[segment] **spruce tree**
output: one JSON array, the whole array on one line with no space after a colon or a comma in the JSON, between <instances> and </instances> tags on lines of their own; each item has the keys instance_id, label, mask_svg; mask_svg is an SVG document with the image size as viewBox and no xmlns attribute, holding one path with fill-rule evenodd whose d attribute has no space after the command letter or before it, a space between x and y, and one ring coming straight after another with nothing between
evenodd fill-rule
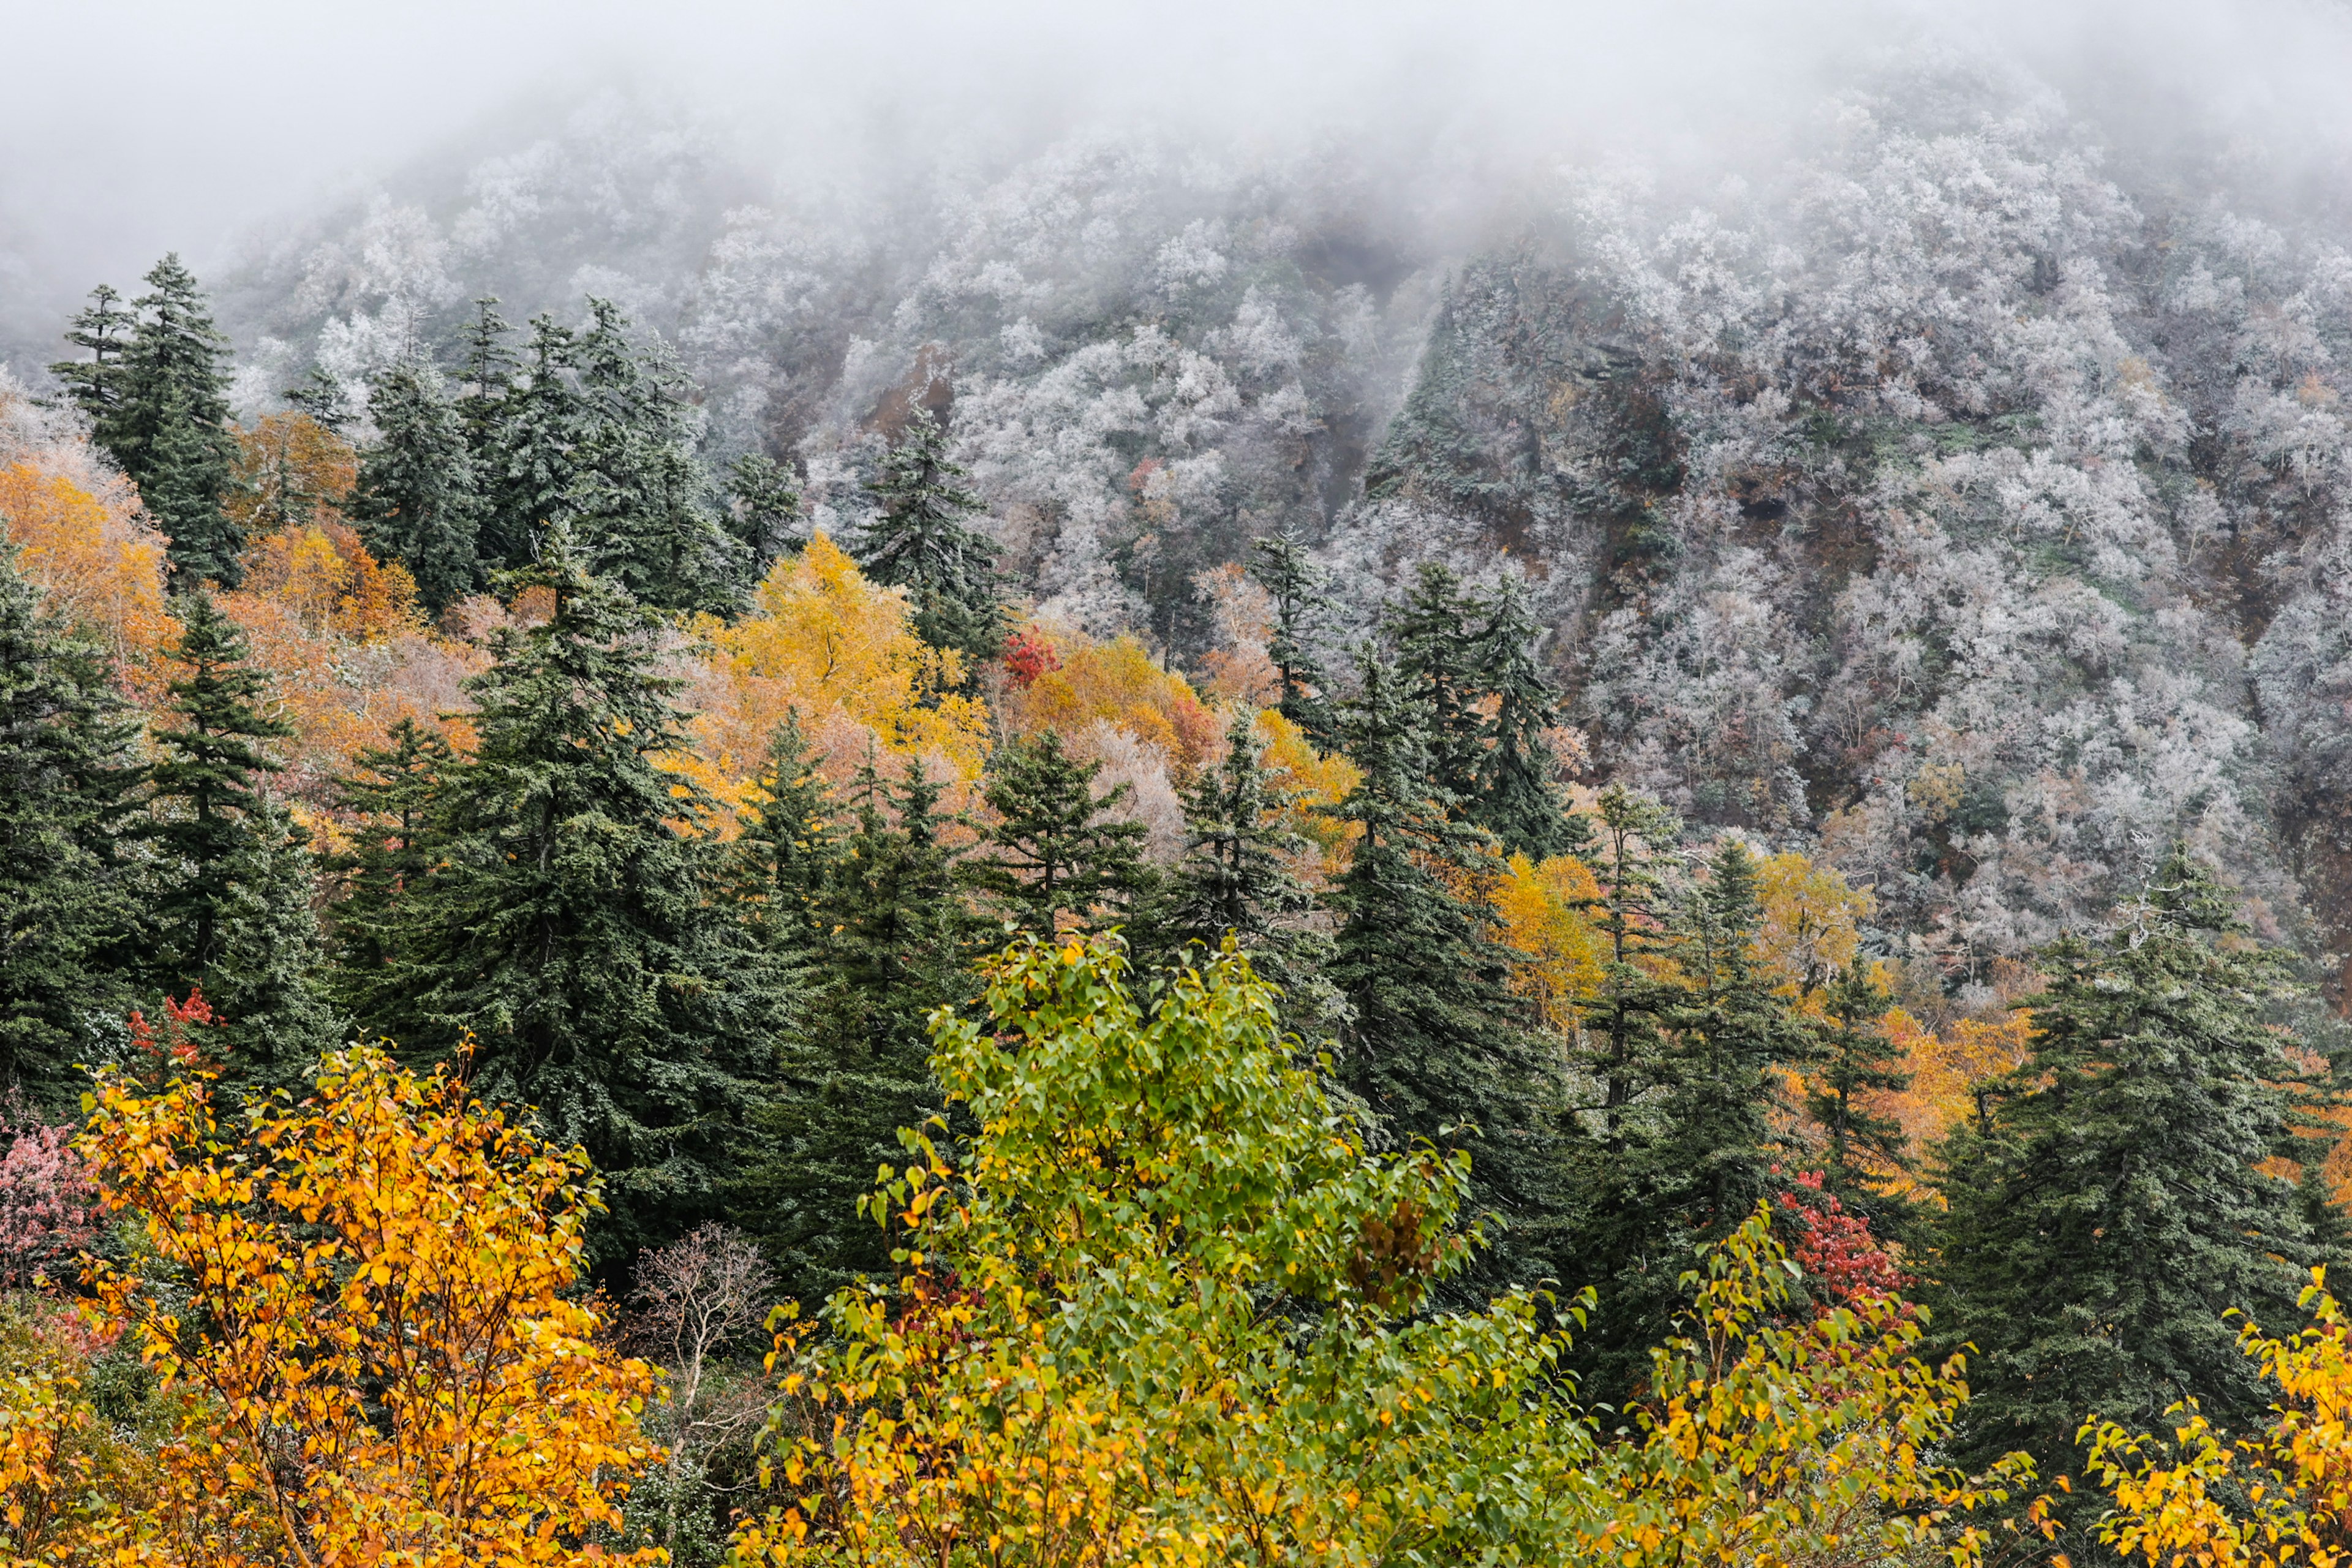
<instances>
[{"instance_id":1,"label":"spruce tree","mask_svg":"<svg viewBox=\"0 0 2352 1568\"><path fill-rule=\"evenodd\" d=\"M71 1069L100 1058L93 1046L132 1003L133 989L122 971L124 940L136 920L113 840L133 771L126 760L132 730L110 685L105 653L47 614L37 589L17 572L15 549L0 542L0 1094L19 1091L42 1113L69 1112L75 1102Z\"/></svg>"},{"instance_id":2,"label":"spruce tree","mask_svg":"<svg viewBox=\"0 0 2352 1568\"><path fill-rule=\"evenodd\" d=\"M1849 964L1824 990L1820 1066L1806 1108L1825 1136L1824 1187L1850 1206L1875 1218L1886 1206L1873 1183L1873 1171L1902 1170L1908 1161L1904 1128L1894 1118L1873 1109L1869 1096L1899 1092L1909 1086L1911 1077L1897 1066L1895 1047L1879 1024L1885 1000L1859 963Z\"/></svg>"},{"instance_id":3,"label":"spruce tree","mask_svg":"<svg viewBox=\"0 0 2352 1568\"><path fill-rule=\"evenodd\" d=\"M1081 925L1109 924L1133 913L1157 883L1157 872L1141 855L1147 830L1140 824L1106 817L1131 788L1123 783L1097 796L1092 785L1103 764L1069 757L1057 732L1050 729L1015 740L997 751L982 795L996 818L982 834L985 847L960 868L965 884L978 890L990 910L1021 931L1050 940L1066 919Z\"/></svg>"},{"instance_id":4,"label":"spruce tree","mask_svg":"<svg viewBox=\"0 0 2352 1568\"><path fill-rule=\"evenodd\" d=\"M1330 900L1343 918L1328 974L1352 1013L1339 1061L1341 1084L1365 1104L1398 1146L1421 1138L1472 1155L1471 1218L1484 1212L1508 1225L1481 1279L1536 1279L1557 1271L1545 1265L1547 1228L1557 1217L1556 1075L1523 1024L1523 1009L1509 990L1507 956L1487 934L1485 915L1460 894L1483 874L1484 837L1448 819L1448 801L1432 795L1425 737L1397 670L1366 648L1359 662L1360 690L1347 717L1347 752L1364 776L1341 810L1363 830Z\"/></svg>"},{"instance_id":5,"label":"spruce tree","mask_svg":"<svg viewBox=\"0 0 2352 1568\"><path fill-rule=\"evenodd\" d=\"M146 978L152 990L180 995L199 986L222 1021L232 1072L265 1089L299 1084L318 1054L333 1044L338 1024L321 992L321 942L310 902L314 878L307 835L265 791L265 776L280 769L263 748L292 733L290 726L264 713L268 679L247 665L244 634L218 608L209 593L200 591L173 601L184 629L174 653L188 673L170 685L171 721L152 737L161 754L148 770L148 813L134 831L152 846L148 871L153 881L144 944Z\"/></svg>"},{"instance_id":6,"label":"spruce tree","mask_svg":"<svg viewBox=\"0 0 2352 1568\"><path fill-rule=\"evenodd\" d=\"M236 447L228 427L229 344L215 325L196 280L173 254L145 275L150 291L131 302L140 314L110 376L115 394L111 407L95 420L94 435L140 488L142 500L171 536L171 563L192 581L209 579L232 586L237 582L244 533L221 510L220 501L232 483Z\"/></svg>"},{"instance_id":7,"label":"spruce tree","mask_svg":"<svg viewBox=\"0 0 2352 1568\"><path fill-rule=\"evenodd\" d=\"M758 1117L760 1156L732 1193L736 1211L777 1263L789 1289L804 1302L820 1300L858 1276L887 1273L894 1237L857 1215L857 1203L873 1193L878 1169L906 1161L896 1133L939 1112L940 1102L928 1065L930 1047L926 1021L936 1008L967 1000L975 984L962 964L968 921L960 906L940 807L946 787L915 765L897 783L885 781L870 756L850 795L851 821L824 854L814 922L814 982L808 1025L786 1043L782 1088ZM787 876L794 885L814 867L803 860Z\"/></svg>"},{"instance_id":8,"label":"spruce tree","mask_svg":"<svg viewBox=\"0 0 2352 1568\"><path fill-rule=\"evenodd\" d=\"M379 436L363 452L349 511L369 549L381 558L398 561L408 568L425 608L434 615L478 586L481 575L477 545L482 512L474 470L458 413L446 395L439 374L431 365L408 359L381 373L371 390L369 411Z\"/></svg>"},{"instance_id":9,"label":"spruce tree","mask_svg":"<svg viewBox=\"0 0 2352 1568\"><path fill-rule=\"evenodd\" d=\"M1470 634L1476 622L1475 606L1453 569L1434 562L1422 563L1412 593L1390 613L1388 629L1396 647L1396 671L1404 680L1417 717L1431 781L1454 812L1467 821L1475 813L1475 799L1485 753L1485 721L1475 706L1480 694L1475 666L1476 646Z\"/></svg>"},{"instance_id":10,"label":"spruce tree","mask_svg":"<svg viewBox=\"0 0 2352 1568\"><path fill-rule=\"evenodd\" d=\"M816 906L841 850L832 792L819 771L794 709L775 732L759 784L763 798L743 813L735 847L734 895L765 947L795 962L806 962L814 953L818 937Z\"/></svg>"},{"instance_id":11,"label":"spruce tree","mask_svg":"<svg viewBox=\"0 0 2352 1568\"><path fill-rule=\"evenodd\" d=\"M1288 534L1254 539L1248 571L1273 599L1276 619L1267 651L1280 681L1276 709L1317 746L1328 750L1337 742L1336 721L1328 698L1331 681L1314 650L1318 623L1329 609L1323 574L1312 563L1302 543Z\"/></svg>"},{"instance_id":12,"label":"spruce tree","mask_svg":"<svg viewBox=\"0 0 2352 1568\"><path fill-rule=\"evenodd\" d=\"M338 782L338 804L353 820L352 849L333 864L342 879L342 892L333 910L334 986L341 1001L356 1016L365 1018L380 1011L385 971L397 940L396 924L405 896L426 880L441 849L436 828L439 790L457 759L445 737L405 716L392 728L389 746L359 751L351 773Z\"/></svg>"},{"instance_id":13,"label":"spruce tree","mask_svg":"<svg viewBox=\"0 0 2352 1568\"><path fill-rule=\"evenodd\" d=\"M506 579L509 591L543 590L553 601L550 620L498 633L490 668L470 679L478 748L446 773L438 791L436 865L392 921L389 958L364 1024L426 1057L449 1057L471 1036L471 1083L488 1098L533 1107L558 1144L581 1143L605 1176L612 1213L599 1237L600 1258L672 1233L712 1214L722 1176L740 1158L747 1118L774 1076L778 1036L794 1011L790 973L753 939L726 895L727 847L702 829L711 803L658 759L689 747L674 677L662 673L664 618L590 570L585 551L560 522L545 533L540 563Z\"/></svg>"},{"instance_id":14,"label":"spruce tree","mask_svg":"<svg viewBox=\"0 0 2352 1568\"><path fill-rule=\"evenodd\" d=\"M1584 816L1571 812L1557 781L1560 763L1546 732L1562 725L1558 696L1537 662L1534 650L1541 632L1529 608L1525 580L1507 574L1492 593L1478 601L1467 658L1480 700L1493 709L1481 728L1480 753L1469 798L1468 818L1496 835L1506 849L1538 859L1588 850L1592 832Z\"/></svg>"},{"instance_id":15,"label":"spruce tree","mask_svg":"<svg viewBox=\"0 0 2352 1568\"><path fill-rule=\"evenodd\" d=\"M122 295L110 285L100 284L90 291L91 304L72 317L65 341L91 353L90 359L53 363L48 369L64 388L67 399L88 418L93 438L110 452L122 437L115 420L122 399L121 365L136 320L135 312L121 309Z\"/></svg>"},{"instance_id":16,"label":"spruce tree","mask_svg":"<svg viewBox=\"0 0 2352 1568\"><path fill-rule=\"evenodd\" d=\"M2250 944L2230 893L2184 851L2175 848L2145 894L2123 908L2104 938L2062 940L2043 958L2046 989L2028 1001L2037 1031L2033 1053L1978 1126L1964 1127L1946 1146L1938 1185L1948 1200L1936 1328L1954 1343L1974 1342L1960 1457L1969 1463L2014 1448L2032 1454L2044 1477L2079 1468L2075 1432L2093 1413L2142 1432L2164 1426L2167 1407L2189 1396L2224 1435L2262 1422L2270 1399L2257 1364L2239 1352L2234 1310L2270 1329L2301 1321L2295 1299L2312 1247L2294 1185L2259 1168L2292 1149L2290 1086L2301 1077L2266 1015L2289 991L2283 957Z\"/></svg>"},{"instance_id":17,"label":"spruce tree","mask_svg":"<svg viewBox=\"0 0 2352 1568\"><path fill-rule=\"evenodd\" d=\"M913 629L929 646L959 650L970 669L998 655L1007 631L1007 615L1001 595L993 541L965 521L985 511L981 499L963 486L967 472L949 457L947 437L928 409L918 409L869 488L880 510L864 531L856 554L868 578L884 585L908 587L914 610Z\"/></svg>"},{"instance_id":18,"label":"spruce tree","mask_svg":"<svg viewBox=\"0 0 2352 1568\"><path fill-rule=\"evenodd\" d=\"M1601 889L1589 913L1609 945L1598 990L1584 1009L1576 1065L1582 1082L1579 1110L1601 1152L1612 1161L1649 1132L1654 1092L1666 1079L1664 1017L1675 1000L1675 986L1659 976L1657 961L1668 948L1664 914L1665 887L1660 866L1682 829L1678 820L1657 803L1620 784L1611 784L1597 800L1597 844L1586 856Z\"/></svg>"},{"instance_id":19,"label":"spruce tree","mask_svg":"<svg viewBox=\"0 0 2352 1568\"><path fill-rule=\"evenodd\" d=\"M779 557L793 551L798 542L802 499L789 468L761 453L740 456L728 470L729 529L751 553L752 577L761 579Z\"/></svg>"},{"instance_id":20,"label":"spruce tree","mask_svg":"<svg viewBox=\"0 0 2352 1568\"><path fill-rule=\"evenodd\" d=\"M577 468L573 454L584 414L581 398L565 374L573 353L574 336L546 313L532 318L528 368L519 369L505 355L499 337L507 328L484 300L477 338L469 350L468 389L459 405L483 510L476 547L487 572L524 569L536 558L541 529L568 516Z\"/></svg>"}]
</instances>

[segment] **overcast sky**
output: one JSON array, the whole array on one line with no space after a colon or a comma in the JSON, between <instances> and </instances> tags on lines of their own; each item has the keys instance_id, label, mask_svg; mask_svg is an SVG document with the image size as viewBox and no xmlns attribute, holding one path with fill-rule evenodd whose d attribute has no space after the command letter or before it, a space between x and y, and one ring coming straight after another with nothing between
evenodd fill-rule
<instances>
[{"instance_id":1,"label":"overcast sky","mask_svg":"<svg viewBox=\"0 0 2352 1568\"><path fill-rule=\"evenodd\" d=\"M1931 34L2013 57L2122 117L2144 111L2148 133L2185 118L2252 136L2284 155L2340 157L2352 137L2352 32L2342 0L1840 0L1740 4L1728 0L1276 4L1204 0L1125 5L1091 0L818 5L693 0L381 0L364 5L268 0L0 0L8 79L0 96L0 251L17 269L0 283L21 295L132 276L167 247L203 262L226 255L232 238L467 137L530 100L559 100L599 83L647 84L726 115L777 161L804 156L879 116L918 119L932 135L1011 126L1025 136L1075 122L1148 112L1188 121L1204 134L1284 134L1305 125L1408 141L1454 135L1547 152L1601 136L1672 148L1732 147L1771 116L1796 113L1856 59L1885 43Z\"/></svg>"}]
</instances>

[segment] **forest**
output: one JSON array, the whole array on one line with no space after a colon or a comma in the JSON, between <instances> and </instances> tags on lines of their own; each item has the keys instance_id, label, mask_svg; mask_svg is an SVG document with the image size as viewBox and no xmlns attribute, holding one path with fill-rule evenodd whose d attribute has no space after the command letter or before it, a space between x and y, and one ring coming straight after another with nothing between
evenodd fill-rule
<instances>
[{"instance_id":1,"label":"forest","mask_svg":"<svg viewBox=\"0 0 2352 1568\"><path fill-rule=\"evenodd\" d=\"M2222 164L2161 174L2029 75L1938 54L1902 58L1825 108L1771 177L1687 186L1578 169L1467 240L1435 241L1336 154L1219 163L1143 135L1077 134L920 198L748 205L718 142L639 102L601 96L456 174L437 163L204 278L177 252L89 293L37 361L0 377L0 1563L86 1564L2339 1564L2352 1524L2352 1340L2329 1270L2352 1252L2352 253L2327 203L2277 204Z\"/></svg>"}]
</instances>

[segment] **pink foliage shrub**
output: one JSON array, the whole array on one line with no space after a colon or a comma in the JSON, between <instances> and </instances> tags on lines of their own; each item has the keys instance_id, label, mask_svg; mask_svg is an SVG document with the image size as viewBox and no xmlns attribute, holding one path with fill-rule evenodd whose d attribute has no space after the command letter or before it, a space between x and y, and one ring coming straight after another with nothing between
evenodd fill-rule
<instances>
[{"instance_id":1,"label":"pink foliage shrub","mask_svg":"<svg viewBox=\"0 0 2352 1568\"><path fill-rule=\"evenodd\" d=\"M0 1287L22 1289L33 1286L41 1276L70 1275L76 1256L98 1237L101 1217L96 1192L70 1144L69 1129L35 1124L17 1129L0 1165Z\"/></svg>"}]
</instances>

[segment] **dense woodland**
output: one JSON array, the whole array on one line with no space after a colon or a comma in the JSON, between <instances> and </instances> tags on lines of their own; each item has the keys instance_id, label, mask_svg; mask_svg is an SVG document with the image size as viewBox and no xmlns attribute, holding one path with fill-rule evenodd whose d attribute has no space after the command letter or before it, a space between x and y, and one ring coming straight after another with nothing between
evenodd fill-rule
<instances>
[{"instance_id":1,"label":"dense woodland","mask_svg":"<svg viewBox=\"0 0 2352 1568\"><path fill-rule=\"evenodd\" d=\"M382 197L207 288L177 256L89 296L45 374L0 381L0 1551L10 1562L1465 1563L2336 1562L2352 1495L2352 1363L2325 1271L2352 1239L2338 959L2351 917L2351 448L2336 356L2352 345L2352 258L2324 234L2135 186L2046 91L1938 62L1883 83L1775 184L1675 195L1593 177L1471 253L1433 254L1336 168L1221 168L1138 140L1080 138L920 215L699 208L711 150L608 103L414 205Z\"/></svg>"}]
</instances>

